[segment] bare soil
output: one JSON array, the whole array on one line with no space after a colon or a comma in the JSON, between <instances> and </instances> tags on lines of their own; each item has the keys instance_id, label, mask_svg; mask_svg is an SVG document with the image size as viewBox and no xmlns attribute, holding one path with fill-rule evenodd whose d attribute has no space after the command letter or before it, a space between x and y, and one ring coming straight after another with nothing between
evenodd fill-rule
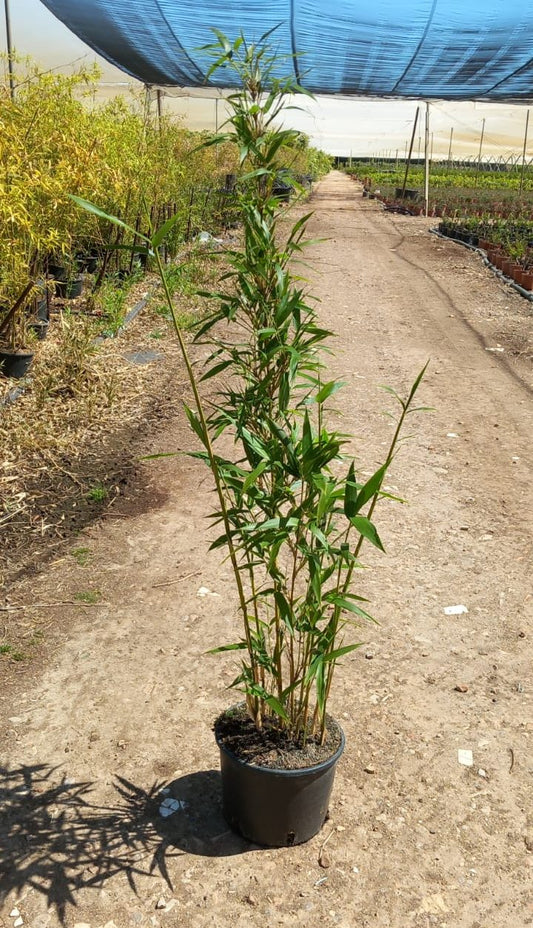
<instances>
[{"instance_id":1,"label":"bare soil","mask_svg":"<svg viewBox=\"0 0 533 928\"><path fill-rule=\"evenodd\" d=\"M531 515L531 358L532 306L484 267L479 255L428 233L433 221L385 213L349 179L333 172L313 192L310 235L320 241L309 249L307 273L324 322L337 333L330 368L347 383L336 402L341 430L354 435L353 449L363 475L377 465L390 436L393 398L379 389L385 383L403 391L430 358L419 401L433 410L416 415L388 483L407 503L383 503L378 522L388 555L367 551L368 571L361 572L358 592L370 598L379 624L362 630L366 644L340 666L331 709L345 731L347 747L339 764L329 820L319 836L299 847L264 851L230 833L221 815L217 750L211 729L214 719L236 696L226 688L236 674L231 655L206 656L208 649L234 639L236 605L228 565L207 550L211 486L203 465L184 456L137 462L113 507L72 543L89 551L83 564L64 548L52 563L18 580L8 592L18 622L46 630L34 660L14 666L2 659L1 718L3 766L0 845L1 926L33 928L163 926L256 928L303 925L348 928L521 928L533 923L532 714ZM173 380L160 378L167 390L164 425L146 415L141 439L132 437L133 452L184 450L191 444Z\"/></svg>"}]
</instances>

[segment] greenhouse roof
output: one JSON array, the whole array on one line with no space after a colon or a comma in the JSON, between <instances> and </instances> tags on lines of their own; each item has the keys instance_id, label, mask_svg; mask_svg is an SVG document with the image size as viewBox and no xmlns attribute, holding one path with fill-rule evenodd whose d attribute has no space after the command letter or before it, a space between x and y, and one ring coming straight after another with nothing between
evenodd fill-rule
<instances>
[{"instance_id":1,"label":"greenhouse roof","mask_svg":"<svg viewBox=\"0 0 533 928\"><path fill-rule=\"evenodd\" d=\"M308 0L135 0L42 0L45 5L81 39L111 63L148 85L189 87L204 86L211 59L201 48L214 39L210 30L215 26L233 40L241 31L251 41L278 25L271 41L282 56L287 55L283 72L293 66L302 84L313 93L378 97L527 102L533 99L533 0ZM215 87L232 87L232 81L219 70L207 85Z\"/></svg>"}]
</instances>

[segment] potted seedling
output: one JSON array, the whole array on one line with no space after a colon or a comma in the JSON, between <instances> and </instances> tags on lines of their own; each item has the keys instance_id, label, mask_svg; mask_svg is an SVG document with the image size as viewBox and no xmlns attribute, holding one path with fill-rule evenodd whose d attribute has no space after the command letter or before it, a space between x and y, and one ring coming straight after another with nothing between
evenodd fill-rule
<instances>
[{"instance_id":1,"label":"potted seedling","mask_svg":"<svg viewBox=\"0 0 533 928\"><path fill-rule=\"evenodd\" d=\"M232 827L248 839L262 845L281 846L306 841L320 829L326 817L335 767L344 747L344 734L327 710L338 660L361 646L353 629L370 620L364 598L354 589L363 542L383 548L373 517L378 500L387 495L382 485L394 455L405 418L413 411L413 402L423 371L400 404L399 418L382 464L368 480L359 480L353 461L343 455L347 438L331 427L328 404L342 384L329 378L320 351L331 334L320 325L294 264L304 247L307 215L288 225L288 209L275 193L282 148L293 143L296 132L276 127L287 96L305 92L292 78L278 79L279 60L268 48L268 36L251 45L241 36L231 43L219 32L208 50L213 56L212 72L224 66L239 78L239 89L228 98L230 131L213 138L212 144L232 143L238 146L241 171L237 188L242 227L242 246L224 253L230 269L222 277L218 291L204 295L215 301L215 309L201 324L195 338L211 348L202 377L195 372L172 304L159 247L173 220L144 240L158 266L191 384L195 405L185 411L201 448L192 454L206 463L212 472L217 502L211 520L220 529L210 547L226 549L233 572L241 622L235 640L221 644L217 652L233 651L241 660L233 685L243 696L214 722L221 758L224 814ZM201 381L211 381L209 404L201 398ZM94 205L77 202L102 216ZM231 436L232 453L223 450Z\"/></svg>"}]
</instances>

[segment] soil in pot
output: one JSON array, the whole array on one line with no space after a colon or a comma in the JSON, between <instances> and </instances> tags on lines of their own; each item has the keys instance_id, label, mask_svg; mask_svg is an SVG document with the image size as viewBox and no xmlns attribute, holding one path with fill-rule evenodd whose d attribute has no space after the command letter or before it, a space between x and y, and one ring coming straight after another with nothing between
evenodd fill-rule
<instances>
[{"instance_id":1,"label":"soil in pot","mask_svg":"<svg viewBox=\"0 0 533 928\"><path fill-rule=\"evenodd\" d=\"M215 734L220 751L224 816L231 828L253 843L273 847L290 846L307 841L319 831L326 820L336 765L344 747L344 736L338 724L329 717L327 721L327 738L323 746L313 741L302 750L268 727L266 732L256 732L243 707L237 707L220 716L215 723Z\"/></svg>"}]
</instances>

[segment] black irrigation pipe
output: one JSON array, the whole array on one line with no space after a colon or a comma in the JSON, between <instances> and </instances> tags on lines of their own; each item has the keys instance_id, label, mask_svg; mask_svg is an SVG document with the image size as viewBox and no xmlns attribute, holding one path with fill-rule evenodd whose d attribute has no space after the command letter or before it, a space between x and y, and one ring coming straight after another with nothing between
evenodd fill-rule
<instances>
[{"instance_id":1,"label":"black irrigation pipe","mask_svg":"<svg viewBox=\"0 0 533 928\"><path fill-rule=\"evenodd\" d=\"M435 235L440 238L449 241L467 248L479 254L486 266L490 268L497 277L512 287L524 298L530 302L533 302L533 292L526 290L513 280L505 275L494 265L490 262L485 251L479 247L442 234L438 229L434 228L429 230L430 233Z\"/></svg>"}]
</instances>

